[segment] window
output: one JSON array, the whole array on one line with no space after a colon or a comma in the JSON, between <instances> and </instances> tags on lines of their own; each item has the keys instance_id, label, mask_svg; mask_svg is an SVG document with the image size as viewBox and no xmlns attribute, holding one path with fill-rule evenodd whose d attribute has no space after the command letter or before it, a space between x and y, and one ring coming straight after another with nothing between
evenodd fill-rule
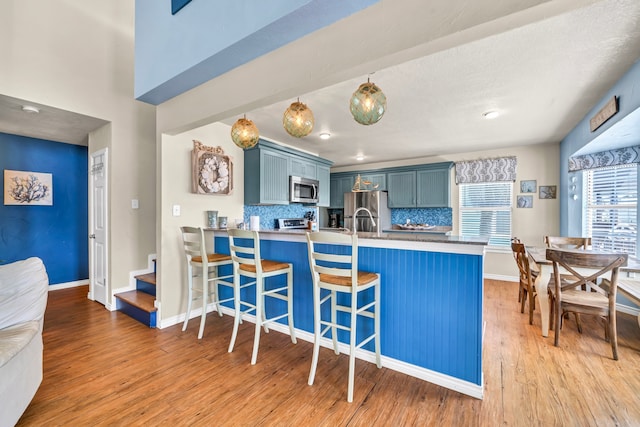
<instances>
[{"instance_id":1,"label":"window","mask_svg":"<svg viewBox=\"0 0 640 427\"><path fill-rule=\"evenodd\" d=\"M490 182L486 183L459 184L460 204L460 229L461 235L470 237L477 236L486 236L490 238L489 246L510 246L511 232L511 210L513 182Z\"/></svg>"},{"instance_id":2,"label":"window","mask_svg":"<svg viewBox=\"0 0 640 427\"><path fill-rule=\"evenodd\" d=\"M636 255L637 208L637 164L583 171L586 185L585 190L584 216L585 220L585 235L592 237L592 245L594 249L619 251L633 255Z\"/></svg>"}]
</instances>

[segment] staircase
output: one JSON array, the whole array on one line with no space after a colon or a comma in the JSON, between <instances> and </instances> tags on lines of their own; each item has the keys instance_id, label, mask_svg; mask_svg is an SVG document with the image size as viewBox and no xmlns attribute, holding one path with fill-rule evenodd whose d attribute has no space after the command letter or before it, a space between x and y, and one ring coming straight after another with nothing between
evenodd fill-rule
<instances>
[{"instance_id":1,"label":"staircase","mask_svg":"<svg viewBox=\"0 0 640 427\"><path fill-rule=\"evenodd\" d=\"M151 328L155 328L157 324L156 314L158 309L155 307L156 285L155 260L154 263L154 272L135 276L136 282L136 290L115 294L116 302L116 309L126 314Z\"/></svg>"}]
</instances>

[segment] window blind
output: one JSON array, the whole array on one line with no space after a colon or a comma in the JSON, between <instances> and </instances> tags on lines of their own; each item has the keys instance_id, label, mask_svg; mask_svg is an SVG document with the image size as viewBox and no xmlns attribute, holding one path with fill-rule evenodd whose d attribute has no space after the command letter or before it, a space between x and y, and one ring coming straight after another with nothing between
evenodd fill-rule
<instances>
[{"instance_id":1,"label":"window blind","mask_svg":"<svg viewBox=\"0 0 640 427\"><path fill-rule=\"evenodd\" d=\"M489 183L460 184L459 188L460 202L459 206L460 212L460 231L461 235L470 237L481 236L489 237L489 246L510 246L511 232L511 217L513 182L491 182Z\"/></svg>"},{"instance_id":2,"label":"window blind","mask_svg":"<svg viewBox=\"0 0 640 427\"><path fill-rule=\"evenodd\" d=\"M637 217L637 164L590 170L584 172L586 180L585 213L585 234L592 237L592 245L594 249L617 251L635 255L636 251Z\"/></svg>"}]
</instances>

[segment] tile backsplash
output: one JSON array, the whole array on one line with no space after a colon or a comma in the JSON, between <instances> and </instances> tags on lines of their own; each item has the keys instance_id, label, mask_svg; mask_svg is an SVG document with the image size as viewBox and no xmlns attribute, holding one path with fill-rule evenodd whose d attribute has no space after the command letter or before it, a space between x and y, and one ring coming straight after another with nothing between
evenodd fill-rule
<instances>
[{"instance_id":1,"label":"tile backsplash","mask_svg":"<svg viewBox=\"0 0 640 427\"><path fill-rule=\"evenodd\" d=\"M282 218L302 218L309 211L314 209L314 207L297 204L289 205L266 205L262 206L244 205L244 220L245 224L249 224L249 217L256 215L260 217L260 229L273 229L277 227L277 219ZM405 224L407 219L412 223L426 224L440 226L452 226L452 208L398 208L396 209L391 209L391 220L392 224ZM329 213L338 212L342 213L342 210L330 210ZM340 215L341 223L344 218Z\"/></svg>"},{"instance_id":2,"label":"tile backsplash","mask_svg":"<svg viewBox=\"0 0 640 427\"><path fill-rule=\"evenodd\" d=\"M392 224L405 224L408 218L411 223L426 224L438 226L452 226L452 208L398 208L394 209L391 209L391 220Z\"/></svg>"},{"instance_id":3,"label":"tile backsplash","mask_svg":"<svg viewBox=\"0 0 640 427\"><path fill-rule=\"evenodd\" d=\"M314 207L306 206L299 204L292 204L288 205L270 205L266 206L254 205L244 205L244 220L245 224L249 224L250 217L256 215L260 217L260 229L273 229L277 227L277 219L284 218L303 218L308 211L315 209Z\"/></svg>"}]
</instances>

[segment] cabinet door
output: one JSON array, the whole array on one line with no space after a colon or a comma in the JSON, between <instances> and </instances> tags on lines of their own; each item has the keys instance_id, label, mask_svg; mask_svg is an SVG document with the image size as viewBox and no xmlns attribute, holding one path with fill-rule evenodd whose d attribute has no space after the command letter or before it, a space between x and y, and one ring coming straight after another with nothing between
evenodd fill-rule
<instances>
[{"instance_id":1,"label":"cabinet door","mask_svg":"<svg viewBox=\"0 0 640 427\"><path fill-rule=\"evenodd\" d=\"M426 170L417 172L417 207L450 207L450 182L449 169L444 170Z\"/></svg>"},{"instance_id":2,"label":"cabinet door","mask_svg":"<svg viewBox=\"0 0 640 427\"><path fill-rule=\"evenodd\" d=\"M288 171L289 157L279 153L266 150L261 150L260 190L260 203L288 204L289 194L289 175Z\"/></svg>"},{"instance_id":3,"label":"cabinet door","mask_svg":"<svg viewBox=\"0 0 640 427\"><path fill-rule=\"evenodd\" d=\"M386 173L381 173L377 174L371 174L361 175L361 180L366 181L370 181L371 185L366 187L367 189L385 191L383 190L387 190L386 181ZM378 187L374 186L378 185Z\"/></svg>"},{"instance_id":4,"label":"cabinet door","mask_svg":"<svg viewBox=\"0 0 640 427\"><path fill-rule=\"evenodd\" d=\"M306 161L295 157L290 158L291 164L290 175L296 176L313 179L317 179L317 167L315 163Z\"/></svg>"},{"instance_id":5,"label":"cabinet door","mask_svg":"<svg viewBox=\"0 0 640 427\"><path fill-rule=\"evenodd\" d=\"M351 191L354 181L354 177L350 176L343 177L338 178L334 177L330 179L330 207L335 208L344 208L344 193Z\"/></svg>"},{"instance_id":6,"label":"cabinet door","mask_svg":"<svg viewBox=\"0 0 640 427\"><path fill-rule=\"evenodd\" d=\"M395 172L387 174L388 205L392 208L408 208L416 206L416 171L408 171L406 172Z\"/></svg>"},{"instance_id":7,"label":"cabinet door","mask_svg":"<svg viewBox=\"0 0 640 427\"><path fill-rule=\"evenodd\" d=\"M330 204L330 168L322 165L317 165L317 178L319 182L319 197L318 206L328 207Z\"/></svg>"}]
</instances>

